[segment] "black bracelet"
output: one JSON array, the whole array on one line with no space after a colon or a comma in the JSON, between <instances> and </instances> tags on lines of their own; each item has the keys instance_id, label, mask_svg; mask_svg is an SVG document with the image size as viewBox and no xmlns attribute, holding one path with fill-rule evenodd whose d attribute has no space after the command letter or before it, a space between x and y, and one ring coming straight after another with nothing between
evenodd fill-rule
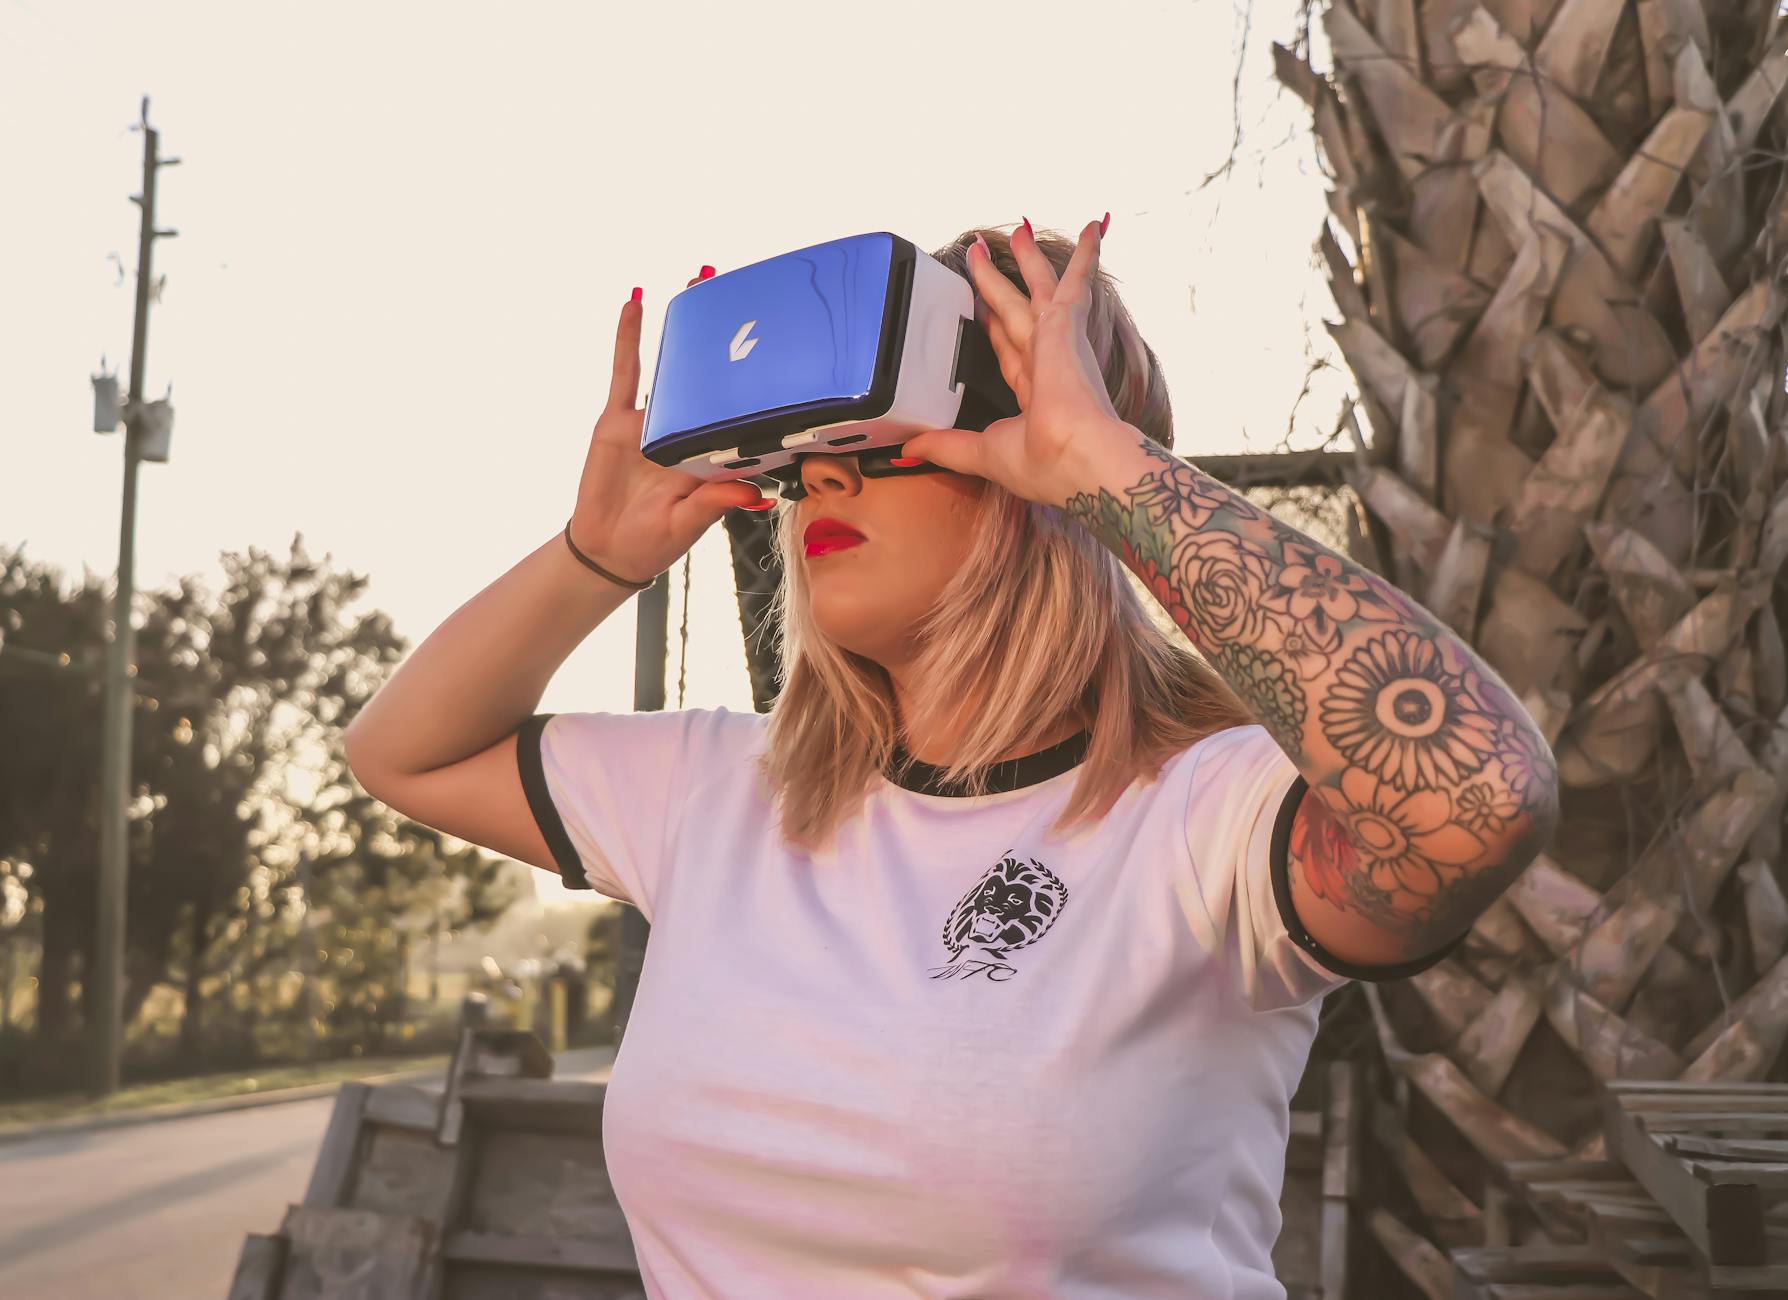
<instances>
[{"instance_id":1,"label":"black bracelet","mask_svg":"<svg viewBox=\"0 0 1788 1300\"><path fill-rule=\"evenodd\" d=\"M568 547L579 561L605 579L624 588L634 591L645 591L655 584L657 577L644 582L634 582L621 577L607 570L577 549L570 535L570 522L568 521L563 534Z\"/></svg>"}]
</instances>

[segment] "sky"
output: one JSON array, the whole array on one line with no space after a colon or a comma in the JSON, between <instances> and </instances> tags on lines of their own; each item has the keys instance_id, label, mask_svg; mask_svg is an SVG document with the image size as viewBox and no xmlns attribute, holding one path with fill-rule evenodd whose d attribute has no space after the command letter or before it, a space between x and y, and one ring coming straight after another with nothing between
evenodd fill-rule
<instances>
[{"instance_id":1,"label":"sky","mask_svg":"<svg viewBox=\"0 0 1788 1300\"><path fill-rule=\"evenodd\" d=\"M111 575L118 559L123 437L92 433L92 373L129 370L143 137L134 128L144 94L168 167L160 175L154 267L165 283L150 318L145 396L170 396L176 412L169 461L140 466L135 554L138 591L192 574L221 587L220 551L305 549L372 580L359 610L384 609L412 645L564 526L610 378L618 310L636 284L644 288L643 389L649 387L665 302L707 263L722 271L844 235L886 229L932 249L972 225L1032 224L1067 234L1111 211L1101 259L1168 376L1180 454L1233 452L1321 442L1345 393L1344 370L1324 370L1299 402L1312 361L1339 362L1320 322L1337 315L1310 252L1324 216L1322 183L1302 104L1271 82L1270 43L1296 33L1291 0L1169 2L840 4L837 0L743 4L207 4L0 0L0 108L8 154L0 195L0 538L38 562ZM683 707L751 708L724 531L716 526L692 550ZM631 708L634 608L629 602L570 656L543 694L541 712ZM673 584L668 704L678 706L682 570ZM1231 155L1240 103L1241 146L1223 178L1203 184Z\"/></svg>"}]
</instances>

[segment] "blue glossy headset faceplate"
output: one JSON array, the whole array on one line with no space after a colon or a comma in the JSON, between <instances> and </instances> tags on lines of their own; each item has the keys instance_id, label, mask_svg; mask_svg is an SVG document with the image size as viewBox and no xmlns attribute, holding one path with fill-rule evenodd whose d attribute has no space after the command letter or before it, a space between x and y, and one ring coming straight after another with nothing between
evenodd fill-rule
<instances>
[{"instance_id":1,"label":"blue glossy headset faceplate","mask_svg":"<svg viewBox=\"0 0 1788 1300\"><path fill-rule=\"evenodd\" d=\"M775 436L778 430L878 414L892 396L886 335L900 326L891 309L891 292L902 269L902 241L886 231L847 237L782 254L687 287L669 301L643 429L641 452L665 465Z\"/></svg>"}]
</instances>

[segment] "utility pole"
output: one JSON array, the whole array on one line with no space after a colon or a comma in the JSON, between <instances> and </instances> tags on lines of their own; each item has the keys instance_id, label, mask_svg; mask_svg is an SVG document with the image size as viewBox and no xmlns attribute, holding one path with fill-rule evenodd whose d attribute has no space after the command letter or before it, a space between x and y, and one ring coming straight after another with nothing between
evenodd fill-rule
<instances>
[{"instance_id":1,"label":"utility pole","mask_svg":"<svg viewBox=\"0 0 1788 1300\"><path fill-rule=\"evenodd\" d=\"M134 540L138 467L142 454L144 395L148 315L152 285L153 240L178 233L154 228L157 169L178 164L179 158L158 158L158 133L148 125L148 96L142 99L140 127L144 135L143 192L130 200L142 209L126 429L119 559L110 639L105 669L104 723L100 799L100 865L93 969L84 991L91 1045L91 1089L105 1095L118 1088L123 1028L121 1018L125 937L130 763L135 696L132 678L136 640L131 615L134 592Z\"/></svg>"},{"instance_id":2,"label":"utility pole","mask_svg":"<svg viewBox=\"0 0 1788 1300\"><path fill-rule=\"evenodd\" d=\"M667 655L670 575L668 570L637 598L635 677L633 706L635 711L660 711L666 706L665 678ZM643 965L650 927L639 909L625 905L621 912L616 955L616 985L614 1001L614 1019L617 1044L623 1036Z\"/></svg>"}]
</instances>

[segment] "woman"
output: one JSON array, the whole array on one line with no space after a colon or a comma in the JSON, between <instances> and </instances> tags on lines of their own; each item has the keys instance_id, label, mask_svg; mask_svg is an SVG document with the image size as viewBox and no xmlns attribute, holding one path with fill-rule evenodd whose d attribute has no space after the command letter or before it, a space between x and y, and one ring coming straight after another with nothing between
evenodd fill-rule
<instances>
[{"instance_id":1,"label":"woman","mask_svg":"<svg viewBox=\"0 0 1788 1300\"><path fill-rule=\"evenodd\" d=\"M597 425L570 525L459 611L425 642L349 728L349 759L368 790L411 817L635 903L655 928L605 1109L606 1159L654 1297L1282 1297L1271 1268L1292 1093L1306 1061L1322 995L1349 978L1396 979L1438 961L1531 858L1555 822L1555 774L1546 742L1494 672L1410 598L1166 453L1172 426L1161 374L1098 266L1101 222L1069 240L1034 235L1028 223L1008 236L986 230L936 255L964 274L1022 414L982 429L922 432L889 467L844 455L805 456L779 523L786 686L768 718L720 709L644 714L532 713L562 659L640 582L668 567L727 507L769 508L751 483L699 483L639 456L639 298L622 308L609 404ZM1150 590L1178 630L1152 622L1124 570Z\"/></svg>"}]
</instances>

